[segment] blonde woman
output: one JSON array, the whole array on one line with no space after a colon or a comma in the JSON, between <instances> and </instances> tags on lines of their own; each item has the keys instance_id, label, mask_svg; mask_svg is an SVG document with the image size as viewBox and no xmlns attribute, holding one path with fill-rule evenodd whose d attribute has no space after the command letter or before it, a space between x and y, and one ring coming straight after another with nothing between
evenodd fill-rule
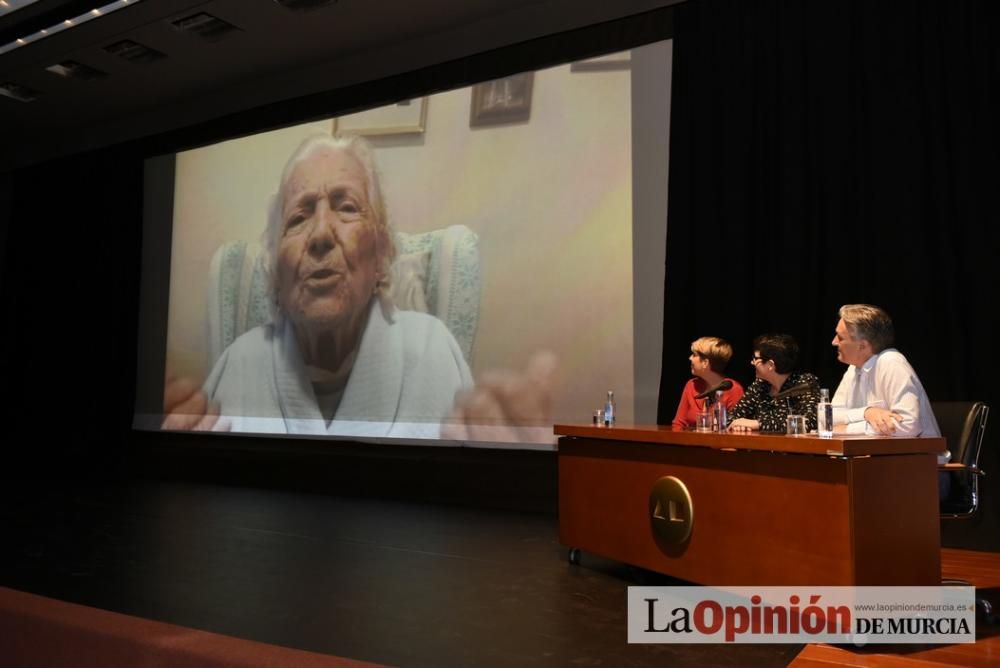
<instances>
[{"instance_id":1,"label":"blonde woman","mask_svg":"<svg viewBox=\"0 0 1000 668\"><path fill-rule=\"evenodd\" d=\"M726 341L716 337L701 337L692 342L690 360L692 378L684 387L678 409L672 424L675 429L690 429L695 427L698 413L709 399L696 399L697 395L717 386L727 380L732 383L732 387L723 393L722 399L729 410L742 398L744 391L739 383L724 376L723 371L733 355L732 346Z\"/></svg>"}]
</instances>

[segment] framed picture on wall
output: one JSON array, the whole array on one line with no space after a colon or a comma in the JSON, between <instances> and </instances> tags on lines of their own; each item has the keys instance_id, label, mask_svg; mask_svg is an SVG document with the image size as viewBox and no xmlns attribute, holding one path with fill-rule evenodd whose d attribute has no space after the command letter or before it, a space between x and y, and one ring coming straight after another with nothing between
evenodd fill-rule
<instances>
[{"instance_id":1,"label":"framed picture on wall","mask_svg":"<svg viewBox=\"0 0 1000 668\"><path fill-rule=\"evenodd\" d=\"M369 136L415 134L423 133L425 129L428 101L427 97L401 101L393 104L335 118L333 122L333 135L362 135Z\"/></svg>"},{"instance_id":2,"label":"framed picture on wall","mask_svg":"<svg viewBox=\"0 0 1000 668\"><path fill-rule=\"evenodd\" d=\"M529 72L473 85L470 116L470 127L524 122L530 119L530 115L534 72Z\"/></svg>"}]
</instances>

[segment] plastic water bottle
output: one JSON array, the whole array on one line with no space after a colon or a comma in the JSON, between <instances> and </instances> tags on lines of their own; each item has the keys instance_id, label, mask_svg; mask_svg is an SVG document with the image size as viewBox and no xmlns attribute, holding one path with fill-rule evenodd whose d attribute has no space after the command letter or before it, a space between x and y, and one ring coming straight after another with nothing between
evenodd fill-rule
<instances>
[{"instance_id":1,"label":"plastic water bottle","mask_svg":"<svg viewBox=\"0 0 1000 668\"><path fill-rule=\"evenodd\" d=\"M833 434L833 407L830 401L828 389L820 389L820 399L817 405L817 430L820 437L827 438L831 438Z\"/></svg>"},{"instance_id":2,"label":"plastic water bottle","mask_svg":"<svg viewBox=\"0 0 1000 668\"><path fill-rule=\"evenodd\" d=\"M727 427L727 409L723 399L723 391L719 390L715 394L714 416L715 418L715 431L724 432Z\"/></svg>"},{"instance_id":3,"label":"plastic water bottle","mask_svg":"<svg viewBox=\"0 0 1000 668\"><path fill-rule=\"evenodd\" d=\"M614 396L613 390L608 390L604 413L604 421L606 426L613 426L615 422L616 414Z\"/></svg>"}]
</instances>

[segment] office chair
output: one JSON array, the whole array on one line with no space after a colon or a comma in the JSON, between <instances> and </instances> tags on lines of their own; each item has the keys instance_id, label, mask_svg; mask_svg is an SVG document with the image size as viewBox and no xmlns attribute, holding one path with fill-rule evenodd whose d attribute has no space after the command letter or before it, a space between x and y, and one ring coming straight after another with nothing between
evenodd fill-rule
<instances>
[{"instance_id":1,"label":"office chair","mask_svg":"<svg viewBox=\"0 0 1000 668\"><path fill-rule=\"evenodd\" d=\"M989 411L989 407L982 402L933 402L932 407L940 429L952 454L952 462L942 467L952 478L951 491L941 502L941 516L945 519L960 519L972 516L979 507L979 479L986 474L978 466Z\"/></svg>"},{"instance_id":2,"label":"office chair","mask_svg":"<svg viewBox=\"0 0 1000 668\"><path fill-rule=\"evenodd\" d=\"M391 297L398 308L426 312L438 317L454 335L467 362L471 363L471 353L478 325L480 301L480 260L478 236L465 225L453 225L446 228L413 234L397 232L395 237L397 256L392 267ZM208 334L208 351L207 368L211 368L225 349L242 333L272 320L260 246L243 241L227 241L219 247L211 260L207 310Z\"/></svg>"},{"instance_id":3,"label":"office chair","mask_svg":"<svg viewBox=\"0 0 1000 668\"><path fill-rule=\"evenodd\" d=\"M979 508L979 480L987 474L978 466L990 407L982 402L933 402L932 407L940 429L952 453L952 461L939 469L949 474L951 481L949 493L940 502L940 517L947 520L970 518ZM993 612L993 607L989 601L977 597L976 604L989 623L994 624L1000 620ZM942 585L969 585L968 581L953 579L944 579Z\"/></svg>"}]
</instances>

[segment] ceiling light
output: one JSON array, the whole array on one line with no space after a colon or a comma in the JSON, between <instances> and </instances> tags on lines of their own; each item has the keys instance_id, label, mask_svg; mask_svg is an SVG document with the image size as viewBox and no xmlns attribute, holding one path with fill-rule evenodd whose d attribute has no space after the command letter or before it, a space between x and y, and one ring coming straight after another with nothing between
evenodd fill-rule
<instances>
[{"instance_id":1,"label":"ceiling light","mask_svg":"<svg viewBox=\"0 0 1000 668\"><path fill-rule=\"evenodd\" d=\"M39 0L0 0L0 15L5 15L24 8L37 2Z\"/></svg>"},{"instance_id":2,"label":"ceiling light","mask_svg":"<svg viewBox=\"0 0 1000 668\"><path fill-rule=\"evenodd\" d=\"M108 75L105 72L73 60L69 60L47 67L46 70L54 74L67 78L71 78L83 80L92 80L104 78Z\"/></svg>"},{"instance_id":3,"label":"ceiling light","mask_svg":"<svg viewBox=\"0 0 1000 668\"><path fill-rule=\"evenodd\" d=\"M209 41L215 41L240 30L235 26L207 13L202 12L171 21L171 26L180 31L195 34Z\"/></svg>"},{"instance_id":4,"label":"ceiling light","mask_svg":"<svg viewBox=\"0 0 1000 668\"><path fill-rule=\"evenodd\" d=\"M75 17L65 19L60 22L45 29L40 30L30 35L25 35L6 44L0 45L0 55L26 45L31 42L47 37L66 29L78 26L91 20L105 16L124 7L136 4L142 0L116 0ZM0 0L0 16L33 3L38 0Z\"/></svg>"},{"instance_id":5,"label":"ceiling light","mask_svg":"<svg viewBox=\"0 0 1000 668\"><path fill-rule=\"evenodd\" d=\"M165 54L156 50L131 40L122 40L106 46L105 45L104 50L109 53L133 63L148 64L167 57Z\"/></svg>"},{"instance_id":6,"label":"ceiling light","mask_svg":"<svg viewBox=\"0 0 1000 668\"><path fill-rule=\"evenodd\" d=\"M0 85L0 96L4 96L22 102L29 102L33 101L38 97L39 93L33 89L11 82L2 82Z\"/></svg>"}]
</instances>

